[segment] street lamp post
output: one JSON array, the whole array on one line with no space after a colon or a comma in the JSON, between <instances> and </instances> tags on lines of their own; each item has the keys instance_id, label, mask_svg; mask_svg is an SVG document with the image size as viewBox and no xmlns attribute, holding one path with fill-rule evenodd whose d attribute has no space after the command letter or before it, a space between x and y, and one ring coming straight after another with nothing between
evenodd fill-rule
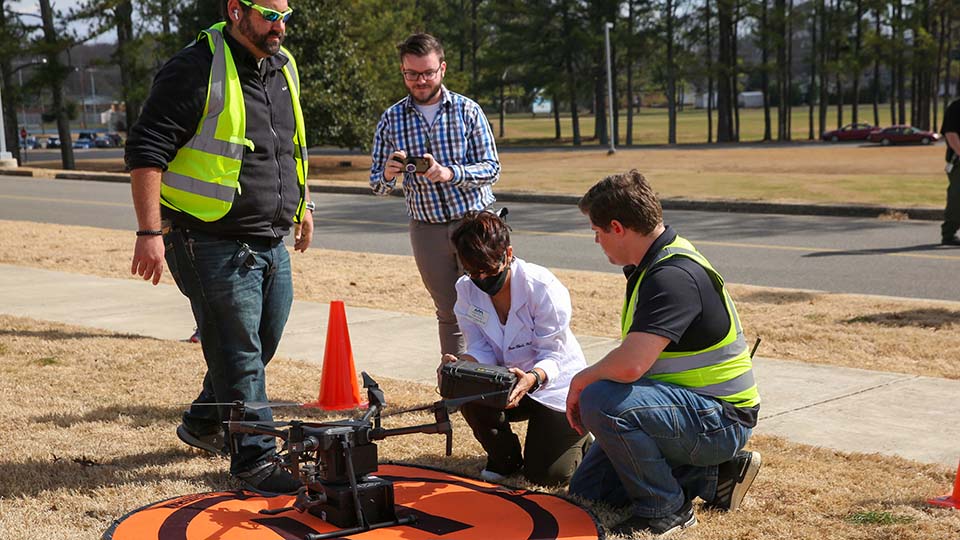
<instances>
[{"instance_id":1,"label":"street lamp post","mask_svg":"<svg viewBox=\"0 0 960 540\"><path fill-rule=\"evenodd\" d=\"M609 30L613 28L613 23L607 21L604 26L606 57L607 80L608 100L608 132L609 146L608 155L614 154L616 151L613 133L613 116L614 112L612 80L611 50Z\"/></svg>"}]
</instances>

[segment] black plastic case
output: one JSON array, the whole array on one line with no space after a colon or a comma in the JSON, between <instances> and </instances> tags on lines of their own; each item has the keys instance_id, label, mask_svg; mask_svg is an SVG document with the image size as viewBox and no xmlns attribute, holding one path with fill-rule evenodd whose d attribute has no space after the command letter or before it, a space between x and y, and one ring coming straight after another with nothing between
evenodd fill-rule
<instances>
[{"instance_id":1,"label":"black plastic case","mask_svg":"<svg viewBox=\"0 0 960 540\"><path fill-rule=\"evenodd\" d=\"M471 403L501 409L506 407L509 395L517 384L517 377L504 366L481 364L474 361L460 361L444 364L441 369L440 394L445 398L458 398L479 395L489 395Z\"/></svg>"}]
</instances>

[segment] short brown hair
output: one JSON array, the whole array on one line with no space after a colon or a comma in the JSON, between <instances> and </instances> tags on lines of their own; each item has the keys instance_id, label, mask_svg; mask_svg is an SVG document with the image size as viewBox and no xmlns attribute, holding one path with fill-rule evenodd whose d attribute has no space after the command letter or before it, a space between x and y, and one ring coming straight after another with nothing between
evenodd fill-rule
<instances>
[{"instance_id":1,"label":"short brown hair","mask_svg":"<svg viewBox=\"0 0 960 540\"><path fill-rule=\"evenodd\" d=\"M451 238L464 269L471 273L495 273L503 262L507 249L510 245L510 239L509 228L500 216L490 211L469 211L463 217L460 223L452 234Z\"/></svg>"},{"instance_id":2,"label":"short brown hair","mask_svg":"<svg viewBox=\"0 0 960 540\"><path fill-rule=\"evenodd\" d=\"M432 35L424 33L418 33L410 36L396 46L402 63L404 56L409 54L420 57L426 56L432 52L434 52L438 55L440 62L444 62L444 52L443 47L440 41Z\"/></svg>"},{"instance_id":3,"label":"short brown hair","mask_svg":"<svg viewBox=\"0 0 960 540\"><path fill-rule=\"evenodd\" d=\"M592 224L608 232L612 220L617 220L627 228L647 235L662 223L662 209L659 199L643 175L633 168L629 172L609 176L598 182L580 199L578 206L581 211L588 215Z\"/></svg>"}]
</instances>

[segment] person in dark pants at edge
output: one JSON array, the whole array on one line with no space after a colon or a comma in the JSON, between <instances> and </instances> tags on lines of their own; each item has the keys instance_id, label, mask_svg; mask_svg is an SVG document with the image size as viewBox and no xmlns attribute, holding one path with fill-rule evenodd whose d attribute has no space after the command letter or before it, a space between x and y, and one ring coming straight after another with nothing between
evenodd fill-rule
<instances>
[{"instance_id":1,"label":"person in dark pants at edge","mask_svg":"<svg viewBox=\"0 0 960 540\"><path fill-rule=\"evenodd\" d=\"M376 129L373 143L370 182L373 192L378 195L388 195L401 182L410 221L409 227L412 249L421 278L435 305L438 322L441 354L458 354L463 352L464 342L453 310L456 299L455 283L462 274L450 236L464 214L471 210L482 210L494 202L492 186L500 177L500 164L490 124L477 103L448 89L442 84L446 68L442 45L436 38L427 34L414 34L398 45L403 80L409 94L384 112ZM407 171L403 160L409 157L425 158L427 167L423 172Z\"/></svg>"},{"instance_id":2,"label":"person in dark pants at edge","mask_svg":"<svg viewBox=\"0 0 960 540\"><path fill-rule=\"evenodd\" d=\"M497 214L487 211L466 213L453 235L453 241L462 264L467 272L457 283L456 314L466 342L466 352L459 357L448 354L442 356L438 373L445 363L461 360L508 367L518 380L504 410L477 403L467 403L460 410L487 454L487 461L479 476L486 481L501 483L510 475L521 471L530 482L543 485L566 485L581 459L588 439L567 425L565 403L569 382L586 364L582 349L569 327L572 311L569 292L549 270L514 257L508 226ZM522 454L518 436L511 430L511 422L527 421L527 431Z\"/></svg>"},{"instance_id":3,"label":"person in dark pants at edge","mask_svg":"<svg viewBox=\"0 0 960 540\"><path fill-rule=\"evenodd\" d=\"M159 71L138 122L132 127L125 154L139 227L131 271L157 284L166 263L181 292L190 299L207 367L199 396L184 414L176 435L187 444L214 453L224 453L223 421L229 418L230 407L203 406L206 402L266 401L265 367L274 355L289 314L293 297L290 258L282 239L295 229L295 250L306 251L313 234L312 208L305 185L307 158L297 68L291 53L281 46L291 10L285 0L221 0L223 21L202 32L196 42L176 54ZM294 493L300 484L277 464L275 438L235 433L230 440L231 473L247 487L264 494ZM245 421L272 421L271 409L246 409Z\"/></svg>"},{"instance_id":4,"label":"person in dark pants at edge","mask_svg":"<svg viewBox=\"0 0 960 540\"><path fill-rule=\"evenodd\" d=\"M588 430L597 438L570 482L569 493L618 506L631 506L632 515L613 529L614 533L628 535L637 530L665 536L696 524L691 501L700 496L709 508L736 510L753 481L761 464L760 453L742 451L757 421L760 399L753 375L751 354L746 344L734 304L723 285L723 278L689 242L663 223L661 204L641 173L633 171L610 176L593 185L578 204L588 218L596 239L611 263L622 266L628 281L621 319L621 344L598 362L579 373L571 382L566 405L568 420L580 433Z\"/></svg>"},{"instance_id":5,"label":"person in dark pants at edge","mask_svg":"<svg viewBox=\"0 0 960 540\"><path fill-rule=\"evenodd\" d=\"M946 141L946 165L945 169L948 179L948 184L944 220L941 230L941 245L960 246L960 239L956 234L960 227L960 99L952 102L945 111L941 131Z\"/></svg>"}]
</instances>

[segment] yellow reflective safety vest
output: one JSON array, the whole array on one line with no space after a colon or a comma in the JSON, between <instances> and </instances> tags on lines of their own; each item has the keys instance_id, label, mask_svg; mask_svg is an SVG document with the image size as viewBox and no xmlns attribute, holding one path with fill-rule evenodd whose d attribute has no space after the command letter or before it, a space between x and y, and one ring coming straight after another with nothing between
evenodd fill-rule
<instances>
[{"instance_id":1,"label":"yellow reflective safety vest","mask_svg":"<svg viewBox=\"0 0 960 540\"><path fill-rule=\"evenodd\" d=\"M244 148L254 149L254 143L246 137L246 115L242 89L234 59L223 37L225 23L221 22L202 32L197 41L205 37L213 55L205 107L195 134L177 153L162 176L161 193L161 204L207 222L219 220L229 212L235 196L241 189L239 181ZM308 161L303 116L299 98L300 89L298 71L293 56L283 47L282 52L289 60L282 70L290 90L295 118L294 155L300 191L300 199L294 219L296 223L301 222L305 207L304 195Z\"/></svg>"},{"instance_id":2,"label":"yellow reflective safety vest","mask_svg":"<svg viewBox=\"0 0 960 540\"><path fill-rule=\"evenodd\" d=\"M704 268L721 294L730 320L730 326L726 335L717 343L703 350L687 352L661 352L657 359L643 377L681 386L694 392L726 401L737 407L755 407L761 402L752 369L752 359L743 335L741 324L733 302L723 285L723 278L689 241L677 236L675 240L661 249L656 255L655 259L641 274L630 296L625 300L621 317L621 338L625 339L633 322L638 293L641 284L647 272L658 264L672 257L680 256L689 258Z\"/></svg>"}]
</instances>

